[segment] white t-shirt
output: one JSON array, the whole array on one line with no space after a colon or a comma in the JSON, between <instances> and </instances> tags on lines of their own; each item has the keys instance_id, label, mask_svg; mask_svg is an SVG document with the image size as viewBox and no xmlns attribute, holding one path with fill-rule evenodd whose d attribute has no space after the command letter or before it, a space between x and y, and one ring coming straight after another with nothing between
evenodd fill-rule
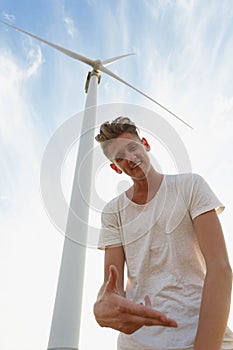
<instances>
[{"instance_id":1,"label":"white t-shirt","mask_svg":"<svg viewBox=\"0 0 233 350\"><path fill-rule=\"evenodd\" d=\"M157 326L153 327L143 327L131 335L120 333L118 340L118 350L166 350L170 349L189 350L193 348L198 322L203 283L206 271L204 259L199 247L192 220L202 213L215 209L219 213L225 208L215 195L202 177L196 174L181 174L179 175L164 175L160 188L152 200L143 206L130 201L124 193L109 202L105 207L102 214L102 228L100 233L99 248L103 248L110 245L123 245L125 254L128 274L128 280L126 288L126 297L136 303L144 302L144 297L147 293L151 299L153 308L164 313L178 322L178 328L170 328ZM233 333L227 328L222 349L233 349Z\"/></svg>"}]
</instances>

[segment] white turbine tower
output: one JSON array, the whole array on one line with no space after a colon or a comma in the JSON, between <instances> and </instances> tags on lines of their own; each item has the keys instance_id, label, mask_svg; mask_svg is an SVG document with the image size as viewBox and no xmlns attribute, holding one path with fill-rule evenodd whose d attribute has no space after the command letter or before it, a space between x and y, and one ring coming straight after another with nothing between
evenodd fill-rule
<instances>
[{"instance_id":1,"label":"white turbine tower","mask_svg":"<svg viewBox=\"0 0 233 350\"><path fill-rule=\"evenodd\" d=\"M102 72L121 82L158 105L189 127L193 128L171 111L152 98L122 79L105 67L111 63L132 54L127 54L104 60L93 60L52 43L11 24L1 20L0 22L42 42L73 58L82 62L92 67L92 72L88 73L86 88L87 96L77 159L75 169L68 216L61 264L55 303L48 347L48 350L78 350L81 313L81 309L83 285L85 257L86 249L84 244L77 244L77 242L85 243L88 231L88 220L89 212L88 203L90 199L90 195L92 166L92 157L89 157L89 162L85 165L85 169L79 172L81 163L87 152L87 149L91 149L94 142L94 131L97 101L97 89L100 78L99 72ZM79 226L77 228L77 216L75 221L74 219L75 212L83 219L78 221ZM90 176L85 175L90 173Z\"/></svg>"}]
</instances>

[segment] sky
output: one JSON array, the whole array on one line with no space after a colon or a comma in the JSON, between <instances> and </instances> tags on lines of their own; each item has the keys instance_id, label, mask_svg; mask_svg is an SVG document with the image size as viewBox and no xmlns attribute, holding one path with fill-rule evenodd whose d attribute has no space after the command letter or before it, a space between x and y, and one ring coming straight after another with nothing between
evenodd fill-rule
<instances>
[{"instance_id":1,"label":"sky","mask_svg":"<svg viewBox=\"0 0 233 350\"><path fill-rule=\"evenodd\" d=\"M232 213L233 203L233 163L232 159L233 139L233 73L232 68L233 46L233 5L231 0L204 2L200 0L121 0L117 1L77 0L52 0L32 1L0 0L0 18L48 40L92 59L104 59L128 53L136 54L113 63L108 68L176 113L194 128L189 128L147 99L103 73L98 91L98 104L103 107L98 114L96 126L107 119L113 119L119 111L133 116L150 143L152 160L157 168L165 173L175 173L185 169L201 174L227 208L220 216L231 262L233 264ZM89 67L64 55L59 52L0 23L0 243L0 273L1 277L0 300L0 348L6 350L43 350L47 348L63 245L63 235L49 214L43 199L40 180L41 164L49 142L53 139L56 132L74 118L79 136L86 97L84 90L86 77ZM87 248L79 350L87 350L94 346L103 349L116 349L117 332L97 326L92 313L92 307L103 278L103 252L96 249L95 244L90 240ZM113 173L95 145L96 159L94 163L90 225L98 229L101 209L106 202L128 187L130 181L125 177ZM78 142L69 144L60 174L65 198L69 202L75 158ZM229 324L233 329L233 307L229 319ZM164 125L166 132L162 132Z\"/></svg>"}]
</instances>

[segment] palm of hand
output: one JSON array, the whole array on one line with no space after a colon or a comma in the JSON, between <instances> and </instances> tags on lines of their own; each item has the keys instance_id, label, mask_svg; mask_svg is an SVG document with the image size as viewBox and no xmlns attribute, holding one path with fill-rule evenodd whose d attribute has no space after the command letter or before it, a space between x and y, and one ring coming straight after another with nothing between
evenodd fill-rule
<instances>
[{"instance_id":1,"label":"palm of hand","mask_svg":"<svg viewBox=\"0 0 233 350\"><path fill-rule=\"evenodd\" d=\"M177 327L177 323L173 320L169 319L162 313L152 309L149 296L145 296L145 305L134 303L122 296L121 296L117 287L118 272L115 266L110 266L110 275L102 295L94 306L94 312L96 319L100 326L105 327L109 327L127 334L131 334L143 326L158 326Z\"/></svg>"}]
</instances>

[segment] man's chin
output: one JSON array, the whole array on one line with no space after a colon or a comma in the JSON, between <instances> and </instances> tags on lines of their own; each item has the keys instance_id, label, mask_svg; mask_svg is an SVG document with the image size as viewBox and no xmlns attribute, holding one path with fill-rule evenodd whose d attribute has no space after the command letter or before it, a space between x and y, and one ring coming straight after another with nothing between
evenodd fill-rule
<instances>
[{"instance_id":1,"label":"man's chin","mask_svg":"<svg viewBox=\"0 0 233 350\"><path fill-rule=\"evenodd\" d=\"M145 180L147 177L147 176L144 172L141 171L139 174L139 172L131 175L131 178L134 180L139 180L137 181L141 180Z\"/></svg>"}]
</instances>

